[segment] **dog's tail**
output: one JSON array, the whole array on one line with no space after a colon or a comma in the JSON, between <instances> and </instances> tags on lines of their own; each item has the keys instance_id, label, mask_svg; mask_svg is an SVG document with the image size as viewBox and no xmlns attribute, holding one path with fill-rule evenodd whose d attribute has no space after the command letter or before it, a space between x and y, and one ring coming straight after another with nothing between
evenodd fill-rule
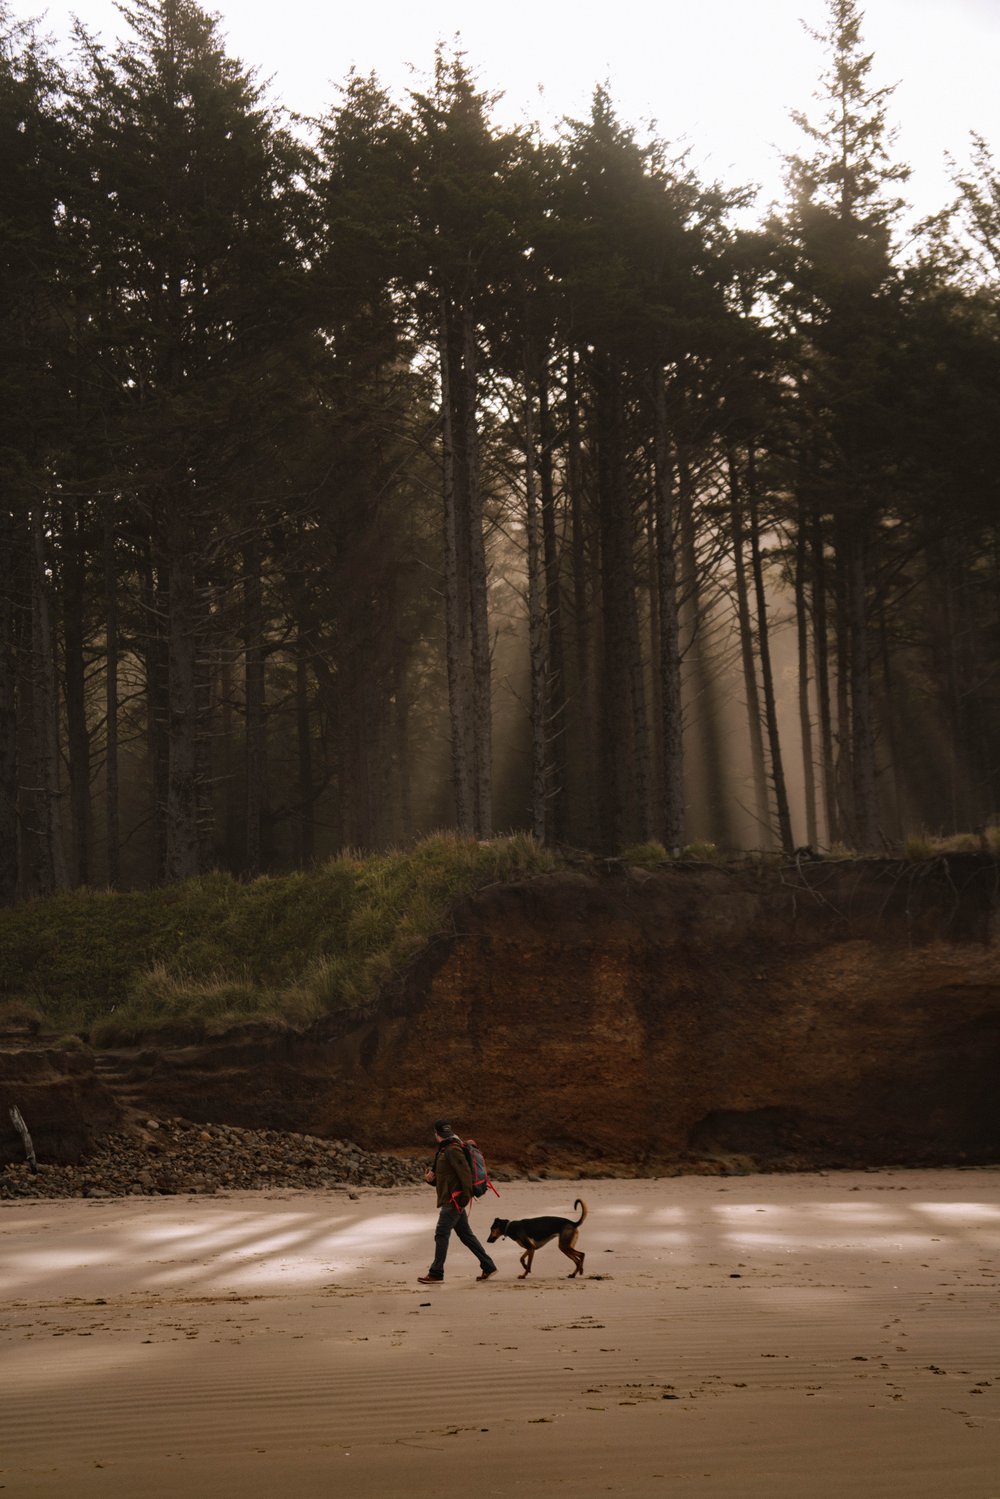
<instances>
[{"instance_id":1,"label":"dog's tail","mask_svg":"<svg viewBox=\"0 0 1000 1499\"><path fill-rule=\"evenodd\" d=\"M579 1226L583 1222L587 1215L587 1208L586 1203L579 1199L574 1202L574 1207L580 1209L580 1216L576 1221L576 1226Z\"/></svg>"}]
</instances>

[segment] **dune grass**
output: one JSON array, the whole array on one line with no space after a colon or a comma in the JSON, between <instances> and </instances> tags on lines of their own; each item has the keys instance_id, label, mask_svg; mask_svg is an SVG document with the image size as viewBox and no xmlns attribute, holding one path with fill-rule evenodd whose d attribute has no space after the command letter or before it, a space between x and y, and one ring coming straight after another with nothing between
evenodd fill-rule
<instances>
[{"instance_id":1,"label":"dune grass","mask_svg":"<svg viewBox=\"0 0 1000 1499\"><path fill-rule=\"evenodd\" d=\"M553 869L555 858L524 834L483 843L439 834L406 851L334 859L316 870L258 879L245 885L220 872L161 889L127 892L78 890L0 911L0 1002L26 1004L41 1013L47 1031L86 1032L96 1045L129 1044L164 1028L193 1037L222 1032L241 1021L258 1020L298 1027L334 1009L364 1004L415 958L432 936L446 928L452 906L465 895L492 882L514 880Z\"/></svg>"}]
</instances>

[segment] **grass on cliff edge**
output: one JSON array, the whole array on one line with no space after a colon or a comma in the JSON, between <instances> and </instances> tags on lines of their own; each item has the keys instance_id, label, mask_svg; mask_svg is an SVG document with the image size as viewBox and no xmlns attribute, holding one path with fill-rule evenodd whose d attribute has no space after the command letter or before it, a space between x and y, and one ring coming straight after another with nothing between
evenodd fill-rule
<instances>
[{"instance_id":1,"label":"grass on cliff edge","mask_svg":"<svg viewBox=\"0 0 1000 1499\"><path fill-rule=\"evenodd\" d=\"M131 892L77 890L0 911L0 1008L34 1007L46 1029L86 1030L96 1045L129 1044L166 1027L195 1039L254 1018L301 1026L331 1010L364 1003L390 978L404 970L430 938L443 929L454 903L477 888L551 870L556 860L525 834L482 843L439 834L404 852L335 859L314 870L242 883L216 872L171 887Z\"/></svg>"}]
</instances>

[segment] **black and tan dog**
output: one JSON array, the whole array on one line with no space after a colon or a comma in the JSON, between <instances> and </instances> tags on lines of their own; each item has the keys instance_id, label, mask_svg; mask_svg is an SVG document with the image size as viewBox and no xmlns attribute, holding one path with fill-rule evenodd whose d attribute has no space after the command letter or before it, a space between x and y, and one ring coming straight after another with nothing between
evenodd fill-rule
<instances>
[{"instance_id":1,"label":"black and tan dog","mask_svg":"<svg viewBox=\"0 0 1000 1499\"><path fill-rule=\"evenodd\" d=\"M558 1235L558 1248L575 1263L575 1269L568 1278L574 1278L582 1273L585 1255L574 1248L580 1226L587 1215L587 1205L577 1198L573 1206L580 1210L580 1216L576 1221L554 1216L544 1216L520 1220L494 1219L487 1242L493 1243L501 1237L511 1239L525 1250L520 1260L524 1273L518 1278L526 1278L531 1270L534 1252Z\"/></svg>"}]
</instances>

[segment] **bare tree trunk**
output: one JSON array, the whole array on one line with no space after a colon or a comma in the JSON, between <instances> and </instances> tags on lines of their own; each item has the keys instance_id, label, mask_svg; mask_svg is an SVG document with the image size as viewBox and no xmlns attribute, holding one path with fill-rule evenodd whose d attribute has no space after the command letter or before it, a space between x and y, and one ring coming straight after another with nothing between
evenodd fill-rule
<instances>
[{"instance_id":1,"label":"bare tree trunk","mask_svg":"<svg viewBox=\"0 0 1000 1499\"><path fill-rule=\"evenodd\" d=\"M974 708L977 696L970 688L973 624L966 597L969 592L966 567L961 553L949 536L933 544L936 584L940 596L942 625L940 645L941 667L946 697L949 738L951 824L952 830L967 829L979 822L978 797L981 781L987 779L978 760Z\"/></svg>"},{"instance_id":2,"label":"bare tree trunk","mask_svg":"<svg viewBox=\"0 0 1000 1499\"><path fill-rule=\"evenodd\" d=\"M27 547L24 526L10 499L0 497L0 556L3 560L3 575L0 579L0 905L12 905L18 895L18 778L18 640L24 620L23 593Z\"/></svg>"},{"instance_id":3,"label":"bare tree trunk","mask_svg":"<svg viewBox=\"0 0 1000 1499\"><path fill-rule=\"evenodd\" d=\"M660 815L663 799L662 776L663 754L662 736L663 716L663 688L660 652L660 612L657 573L656 487L655 459L648 465L643 511L641 553L643 557L648 585L649 612L646 627L650 676L651 793L655 837L660 835Z\"/></svg>"},{"instance_id":4,"label":"bare tree trunk","mask_svg":"<svg viewBox=\"0 0 1000 1499\"><path fill-rule=\"evenodd\" d=\"M339 683L324 652L314 644L311 655L311 665L317 685L318 705L327 725L327 734L334 747L328 759L337 768L338 794L334 802L333 843L339 849L346 846L347 840L343 814L343 790L340 780L340 753L339 749L341 712L339 698Z\"/></svg>"},{"instance_id":5,"label":"bare tree trunk","mask_svg":"<svg viewBox=\"0 0 1000 1499\"><path fill-rule=\"evenodd\" d=\"M115 522L114 499L109 497L105 502L103 520L103 551L105 626L105 817L107 881L113 889L120 885L121 875L120 797L119 774L119 663L118 582L115 553Z\"/></svg>"},{"instance_id":6,"label":"bare tree trunk","mask_svg":"<svg viewBox=\"0 0 1000 1499\"><path fill-rule=\"evenodd\" d=\"M975 590L958 586L955 596L958 630L958 683L960 687L960 731L966 758L963 805L963 827L977 827L994 808L983 795L990 775L990 741L985 724L985 695L977 685L989 672L982 672L979 657L979 631L975 605ZM973 557L958 537L957 562L961 577L969 577Z\"/></svg>"},{"instance_id":7,"label":"bare tree trunk","mask_svg":"<svg viewBox=\"0 0 1000 1499\"><path fill-rule=\"evenodd\" d=\"M677 581L676 532L672 466L670 458L666 393L662 370L657 370L654 414L656 537L656 590L659 626L659 658L661 721L661 796L659 833L665 847L676 856L684 843L683 738L683 720L681 686L680 618Z\"/></svg>"},{"instance_id":8,"label":"bare tree trunk","mask_svg":"<svg viewBox=\"0 0 1000 1499\"><path fill-rule=\"evenodd\" d=\"M987 697L979 685L989 673L990 669L983 655L975 592L973 588L960 586L956 592L958 623L958 654L962 740L966 751L967 769L964 828L980 826L984 818L994 812L994 805L987 795L990 779L991 746L988 728ZM968 546L959 541L957 562L960 569L959 577L968 576L972 568L972 555Z\"/></svg>"},{"instance_id":9,"label":"bare tree trunk","mask_svg":"<svg viewBox=\"0 0 1000 1499\"><path fill-rule=\"evenodd\" d=\"M566 396L567 406L567 476L569 491L571 527L574 625L574 645L576 661L576 699L574 717L576 724L581 786L578 801L583 810L581 840L587 846L593 846L598 836L598 781L596 755L596 728L598 720L595 640L594 635L594 603L589 586L582 456L576 376L576 355L570 348L567 358Z\"/></svg>"},{"instance_id":10,"label":"bare tree trunk","mask_svg":"<svg viewBox=\"0 0 1000 1499\"><path fill-rule=\"evenodd\" d=\"M412 770L410 748L410 698L406 655L402 648L398 648L395 663L395 737L400 833L404 844L410 844L414 837L414 826L412 792Z\"/></svg>"},{"instance_id":11,"label":"bare tree trunk","mask_svg":"<svg viewBox=\"0 0 1000 1499\"><path fill-rule=\"evenodd\" d=\"M144 650L147 709L147 747L152 805L153 849L153 877L158 883L166 876L166 814L168 773L169 679L169 655L167 641L168 600L164 596L163 580L167 565L151 536L141 564L141 593L144 622ZM159 557L159 565L154 565L154 556Z\"/></svg>"},{"instance_id":12,"label":"bare tree trunk","mask_svg":"<svg viewBox=\"0 0 1000 1499\"><path fill-rule=\"evenodd\" d=\"M213 609L212 588L202 585L196 588L197 619L195 661L195 745L198 851L198 870L209 868L215 858L215 807L214 724L217 686L214 668L214 654L211 627Z\"/></svg>"},{"instance_id":13,"label":"bare tree trunk","mask_svg":"<svg viewBox=\"0 0 1000 1499\"><path fill-rule=\"evenodd\" d=\"M770 643L760 544L754 457L752 448L748 455L748 479L751 555L755 591L758 643L772 778L781 848L790 855L794 850L794 846L778 728L770 648Z\"/></svg>"},{"instance_id":14,"label":"bare tree trunk","mask_svg":"<svg viewBox=\"0 0 1000 1499\"><path fill-rule=\"evenodd\" d=\"M726 846L734 842L718 703L718 675L705 628L707 622L703 583L698 562L694 483L688 456L683 445L676 448L678 533L683 564L682 617L689 630L682 654L689 663L691 695L694 701L691 726L697 741L698 765L704 788L704 807L712 839Z\"/></svg>"},{"instance_id":15,"label":"bare tree trunk","mask_svg":"<svg viewBox=\"0 0 1000 1499\"><path fill-rule=\"evenodd\" d=\"M32 567L31 688L37 786L37 813L39 824L38 894L48 894L66 888L69 882L61 813L59 721L51 622L50 589L46 560L41 507L35 506L31 514Z\"/></svg>"},{"instance_id":16,"label":"bare tree trunk","mask_svg":"<svg viewBox=\"0 0 1000 1499\"><path fill-rule=\"evenodd\" d=\"M904 830L904 802L901 773L900 755L894 710L894 679L884 598L880 603L878 613L879 642L882 682L882 699L884 706L884 721L886 726L893 792L894 812L893 827L896 838L901 840Z\"/></svg>"},{"instance_id":17,"label":"bare tree trunk","mask_svg":"<svg viewBox=\"0 0 1000 1499\"><path fill-rule=\"evenodd\" d=\"M3 574L0 578L0 906L12 905L17 897L19 878L17 805L19 772L18 753L18 616L17 584L23 558L23 538L19 534L12 502L0 497L0 555L5 559Z\"/></svg>"},{"instance_id":18,"label":"bare tree trunk","mask_svg":"<svg viewBox=\"0 0 1000 1499\"><path fill-rule=\"evenodd\" d=\"M629 516L630 524L629 546L626 552L629 660L629 691L633 742L632 751L634 782L634 834L638 842L645 844L653 835L653 805L649 723L646 681L646 664L642 648L642 633L639 616L639 597L635 563L636 537L636 518L634 512Z\"/></svg>"},{"instance_id":19,"label":"bare tree trunk","mask_svg":"<svg viewBox=\"0 0 1000 1499\"><path fill-rule=\"evenodd\" d=\"M245 825L246 829L244 871L252 877L260 873L262 866L262 834L265 788L266 749L265 742L265 678L263 609L259 551L256 544L248 544L243 553L243 625L246 766L245 771Z\"/></svg>"},{"instance_id":20,"label":"bare tree trunk","mask_svg":"<svg viewBox=\"0 0 1000 1499\"><path fill-rule=\"evenodd\" d=\"M631 678L633 664L629 591L632 526L627 506L624 467L624 421L620 373L605 356L595 357L595 381L598 459L598 494L601 558L601 593L603 636L603 660L600 731L601 735L601 844L606 854L620 853L632 828L630 794L635 789Z\"/></svg>"},{"instance_id":21,"label":"bare tree trunk","mask_svg":"<svg viewBox=\"0 0 1000 1499\"><path fill-rule=\"evenodd\" d=\"M359 671L358 697L362 707L361 717L356 721L355 748L358 777L362 790L361 802L364 810L363 835L360 843L365 849L382 847L381 831L383 823L384 767L382 716L374 699L377 687L372 675L374 663L370 663L368 669Z\"/></svg>"},{"instance_id":22,"label":"bare tree trunk","mask_svg":"<svg viewBox=\"0 0 1000 1499\"><path fill-rule=\"evenodd\" d=\"M62 568L63 671L65 688L71 842L71 883L79 886L89 884L92 841L92 817L90 783L90 736L87 722L84 647L84 579L86 563L79 513L73 502L67 499L61 506L62 534L61 542Z\"/></svg>"},{"instance_id":23,"label":"bare tree trunk","mask_svg":"<svg viewBox=\"0 0 1000 1499\"><path fill-rule=\"evenodd\" d=\"M467 531L460 501L458 465L455 444L453 400L453 341L450 335L450 310L444 305L442 313L443 329L440 346L440 361L442 397L444 568L446 627L446 658L449 695L452 781L457 831L464 837L474 834L473 802L470 757L471 694L469 644L469 589L467 568L463 564L467 549L463 544Z\"/></svg>"},{"instance_id":24,"label":"bare tree trunk","mask_svg":"<svg viewBox=\"0 0 1000 1499\"><path fill-rule=\"evenodd\" d=\"M811 531L813 650L815 665L819 719L822 780L827 843L831 846L840 840L841 833L837 794L829 674L829 650L827 608L826 564L821 517L814 513Z\"/></svg>"},{"instance_id":25,"label":"bare tree trunk","mask_svg":"<svg viewBox=\"0 0 1000 1499\"><path fill-rule=\"evenodd\" d=\"M545 565L545 625L548 645L547 710L548 757L550 762L552 784L549 791L549 819L553 837L557 843L565 840L567 825L567 767L565 653L563 637L560 539L557 532L555 487L553 468L553 435L549 399L548 361L543 357L539 385L539 470Z\"/></svg>"},{"instance_id":26,"label":"bare tree trunk","mask_svg":"<svg viewBox=\"0 0 1000 1499\"><path fill-rule=\"evenodd\" d=\"M604 631L604 656L602 722L605 803L602 838L607 851L616 851L631 840L646 841L651 833L649 742L645 676L638 612L635 561L635 516L629 491L626 457L625 400L621 370L608 357L599 357L595 366L597 392L602 611Z\"/></svg>"},{"instance_id":27,"label":"bare tree trunk","mask_svg":"<svg viewBox=\"0 0 1000 1499\"><path fill-rule=\"evenodd\" d=\"M546 841L548 782L547 749L547 647L543 593L544 582L541 527L536 486L532 380L526 370L524 381L524 427L528 588L528 633L530 682L531 762L531 818L533 835L541 844Z\"/></svg>"},{"instance_id":28,"label":"bare tree trunk","mask_svg":"<svg viewBox=\"0 0 1000 1499\"><path fill-rule=\"evenodd\" d=\"M310 867L315 857L316 792L313 757L310 667L313 651L310 635L310 612L306 578L302 563L306 543L301 525L296 528L292 566L287 575L295 625L294 657L295 661L295 719L298 799L297 840L296 856L299 867Z\"/></svg>"},{"instance_id":29,"label":"bare tree trunk","mask_svg":"<svg viewBox=\"0 0 1000 1499\"><path fill-rule=\"evenodd\" d=\"M369 811L370 845L378 849L388 848L393 841L394 819L393 796L394 784L389 707L389 684L368 672L364 686L368 728L362 748L364 752Z\"/></svg>"},{"instance_id":30,"label":"bare tree trunk","mask_svg":"<svg viewBox=\"0 0 1000 1499\"><path fill-rule=\"evenodd\" d=\"M990 551L991 571L991 578L988 595L993 601L990 617L986 618L985 625L993 639L1000 638L1000 527L995 527ZM1000 806L1000 754L995 753L987 757L987 766L986 779L983 790L989 805L994 808Z\"/></svg>"},{"instance_id":31,"label":"bare tree trunk","mask_svg":"<svg viewBox=\"0 0 1000 1499\"><path fill-rule=\"evenodd\" d=\"M727 461L730 493L731 530L742 670L745 695L757 824L765 847L772 847L773 835L766 772L760 699L757 680L755 642L744 561L745 519L735 454L730 450Z\"/></svg>"},{"instance_id":32,"label":"bare tree trunk","mask_svg":"<svg viewBox=\"0 0 1000 1499\"><path fill-rule=\"evenodd\" d=\"M966 781L965 747L961 730L961 698L957 657L955 613L949 551L944 541L935 537L931 541L930 549L933 555L933 576L935 580L938 605L932 655L936 660L936 675L940 676L945 698L948 741L946 749L947 767L948 827L953 831L959 827L959 806L962 795L961 788Z\"/></svg>"},{"instance_id":33,"label":"bare tree trunk","mask_svg":"<svg viewBox=\"0 0 1000 1499\"><path fill-rule=\"evenodd\" d=\"M875 730L868 632L868 596L866 543L856 527L850 537L848 584L851 648L852 753L854 777L854 806L860 846L866 852L877 852L880 847L880 819L875 752Z\"/></svg>"},{"instance_id":34,"label":"bare tree trunk","mask_svg":"<svg viewBox=\"0 0 1000 1499\"><path fill-rule=\"evenodd\" d=\"M492 835L492 725L491 658L488 607L488 570L485 547L483 502L478 461L477 380L477 355L474 320L470 307L466 304L462 317L462 360L464 387L465 449L467 472L469 575L472 663L472 712L474 771L474 806L476 836L484 840Z\"/></svg>"},{"instance_id":35,"label":"bare tree trunk","mask_svg":"<svg viewBox=\"0 0 1000 1499\"><path fill-rule=\"evenodd\" d=\"M21 1138L25 1151L26 1159L32 1174L37 1174L38 1169L35 1151L30 1133L18 1107L14 1105L10 1105L8 1110L11 1121Z\"/></svg>"},{"instance_id":36,"label":"bare tree trunk","mask_svg":"<svg viewBox=\"0 0 1000 1499\"><path fill-rule=\"evenodd\" d=\"M297 743L299 812L298 829L298 862L301 867L308 867L314 859L315 847L315 794L313 781L312 748L310 733L309 678L308 671L309 651L300 626L296 643L295 662L296 739Z\"/></svg>"},{"instance_id":37,"label":"bare tree trunk","mask_svg":"<svg viewBox=\"0 0 1000 1499\"><path fill-rule=\"evenodd\" d=\"M804 503L799 501L795 553L794 590L798 660L798 703L806 821L806 841L809 847L815 849L818 843L815 766L813 748L813 730L809 698L810 663L808 637L808 618L806 588L807 558L807 517Z\"/></svg>"},{"instance_id":38,"label":"bare tree trunk","mask_svg":"<svg viewBox=\"0 0 1000 1499\"><path fill-rule=\"evenodd\" d=\"M220 733L218 772L222 789L221 804L223 855L225 867L235 871L242 867L244 851L242 783L237 771L234 749L235 727L234 698L234 664L239 649L236 641L227 634L220 642L218 665L218 686Z\"/></svg>"},{"instance_id":39,"label":"bare tree trunk","mask_svg":"<svg viewBox=\"0 0 1000 1499\"><path fill-rule=\"evenodd\" d=\"M166 828L165 873L167 881L181 881L199 873L199 834L197 770L197 742L198 720L196 680L197 608L190 529L186 517L186 496L176 493L168 496L166 518L168 593L167 649L168 665L168 756L165 819Z\"/></svg>"},{"instance_id":40,"label":"bare tree trunk","mask_svg":"<svg viewBox=\"0 0 1000 1499\"><path fill-rule=\"evenodd\" d=\"M835 621L837 712L836 739L836 777L837 803L840 825L853 848L859 847L859 833L854 802L854 781L852 755L853 732L851 725L851 635L848 602L847 549L842 526L836 526L834 554L835 570Z\"/></svg>"},{"instance_id":41,"label":"bare tree trunk","mask_svg":"<svg viewBox=\"0 0 1000 1499\"><path fill-rule=\"evenodd\" d=\"M369 804L365 770L365 707L362 690L362 670L356 649L351 651L348 659L339 659L335 680L337 712L335 720L338 751L338 783L343 842L347 848L361 850L367 845L369 829Z\"/></svg>"}]
</instances>

